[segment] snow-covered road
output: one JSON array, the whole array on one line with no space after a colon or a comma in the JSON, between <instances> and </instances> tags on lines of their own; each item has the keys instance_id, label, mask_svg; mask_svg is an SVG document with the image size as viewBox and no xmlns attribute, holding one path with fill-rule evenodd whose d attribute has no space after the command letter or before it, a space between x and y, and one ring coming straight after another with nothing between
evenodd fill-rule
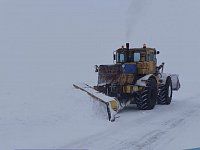
<instances>
[{"instance_id":1,"label":"snow-covered road","mask_svg":"<svg viewBox=\"0 0 200 150\"><path fill-rule=\"evenodd\" d=\"M199 146L200 133L198 129L200 124L200 101L198 101L200 94L195 94L197 95L192 95L183 99L174 98L172 104L168 106L163 106L157 105L155 109L150 111L140 111L134 106L128 108L121 112L117 121L108 125L103 131L97 132L93 134L71 142L62 148L82 148L99 150L102 149L108 150L115 149L119 150L126 149L124 150L151 149L167 149L187 149L197 147ZM97 126L105 126L105 123L102 123Z\"/></svg>"}]
</instances>

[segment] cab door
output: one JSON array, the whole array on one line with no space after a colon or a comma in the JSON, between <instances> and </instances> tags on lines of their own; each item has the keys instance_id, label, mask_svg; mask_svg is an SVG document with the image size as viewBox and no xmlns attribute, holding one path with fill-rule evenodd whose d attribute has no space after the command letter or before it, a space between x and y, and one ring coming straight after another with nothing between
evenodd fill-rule
<instances>
[{"instance_id":1,"label":"cab door","mask_svg":"<svg viewBox=\"0 0 200 150\"><path fill-rule=\"evenodd\" d=\"M151 74L157 73L156 72L156 67L157 63L156 54L152 51L150 51L147 56L148 66L150 75Z\"/></svg>"}]
</instances>

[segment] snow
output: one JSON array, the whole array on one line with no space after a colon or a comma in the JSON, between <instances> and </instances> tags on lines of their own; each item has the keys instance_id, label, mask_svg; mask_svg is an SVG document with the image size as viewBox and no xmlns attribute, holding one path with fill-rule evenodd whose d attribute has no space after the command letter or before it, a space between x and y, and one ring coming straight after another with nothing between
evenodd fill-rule
<instances>
[{"instance_id":1,"label":"snow","mask_svg":"<svg viewBox=\"0 0 200 150\"><path fill-rule=\"evenodd\" d=\"M82 148L99 150L122 149L153 149L157 150L162 149L187 149L199 147L200 132L198 128L200 124L200 96L199 87L200 83L199 76L200 72L198 66L200 62L199 55L200 46L199 36L200 30L199 26L200 2L196 0L191 1L185 0L161 1L153 0L149 1L129 0L123 2L119 0L101 1L86 0L82 1L46 0L37 1L33 0L0 0L0 117L0 149L5 150L21 149L25 148L34 149ZM91 85L96 84L97 75L94 71L94 65L105 64L112 64L112 52L127 41L131 41L131 46L142 46L145 42L149 47L154 47L161 52L158 59L160 63L165 62L164 70L168 73L179 74L181 85L180 91L174 93L172 104L168 106L157 105L153 111L138 111L135 106L130 106L120 113L118 118L114 123L109 122L99 113L99 109L86 94L74 89L72 83L85 82Z\"/></svg>"}]
</instances>

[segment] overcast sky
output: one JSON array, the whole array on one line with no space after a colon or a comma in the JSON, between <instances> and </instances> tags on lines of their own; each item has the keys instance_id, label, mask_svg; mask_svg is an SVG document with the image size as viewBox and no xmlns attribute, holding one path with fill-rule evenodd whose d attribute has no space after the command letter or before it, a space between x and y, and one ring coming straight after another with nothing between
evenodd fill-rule
<instances>
[{"instance_id":1,"label":"overcast sky","mask_svg":"<svg viewBox=\"0 0 200 150\"><path fill-rule=\"evenodd\" d=\"M8 80L18 80L26 78L38 80L39 77L48 81L56 78L65 79L66 77L75 79L79 77L85 80L88 78L87 70L93 73L93 65L98 64L105 64L112 63L112 52L123 44L128 41L134 46L140 47L143 43L147 43L148 46L157 48L161 53L159 60L164 61L168 64L167 69L171 72L186 73L182 64L190 58L189 64L198 63L198 55L200 47L200 41L199 37L200 29L200 23L199 19L200 13L200 0L170 0L166 1L152 0L124 0L126 1L116 0L103 1L95 0L4 0L0 0L0 54L1 82ZM45 79L47 74L51 77L49 80ZM95 78L95 73L90 77ZM80 73L83 75L74 75ZM13 77L14 74L19 77Z\"/></svg>"}]
</instances>

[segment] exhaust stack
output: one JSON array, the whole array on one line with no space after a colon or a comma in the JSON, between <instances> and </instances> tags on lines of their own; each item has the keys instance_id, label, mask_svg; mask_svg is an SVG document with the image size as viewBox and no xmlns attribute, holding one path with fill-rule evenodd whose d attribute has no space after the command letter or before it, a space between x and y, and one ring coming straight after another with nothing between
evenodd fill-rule
<instances>
[{"instance_id":1,"label":"exhaust stack","mask_svg":"<svg viewBox=\"0 0 200 150\"><path fill-rule=\"evenodd\" d=\"M129 50L130 46L129 48L129 43L126 43L126 49Z\"/></svg>"}]
</instances>

